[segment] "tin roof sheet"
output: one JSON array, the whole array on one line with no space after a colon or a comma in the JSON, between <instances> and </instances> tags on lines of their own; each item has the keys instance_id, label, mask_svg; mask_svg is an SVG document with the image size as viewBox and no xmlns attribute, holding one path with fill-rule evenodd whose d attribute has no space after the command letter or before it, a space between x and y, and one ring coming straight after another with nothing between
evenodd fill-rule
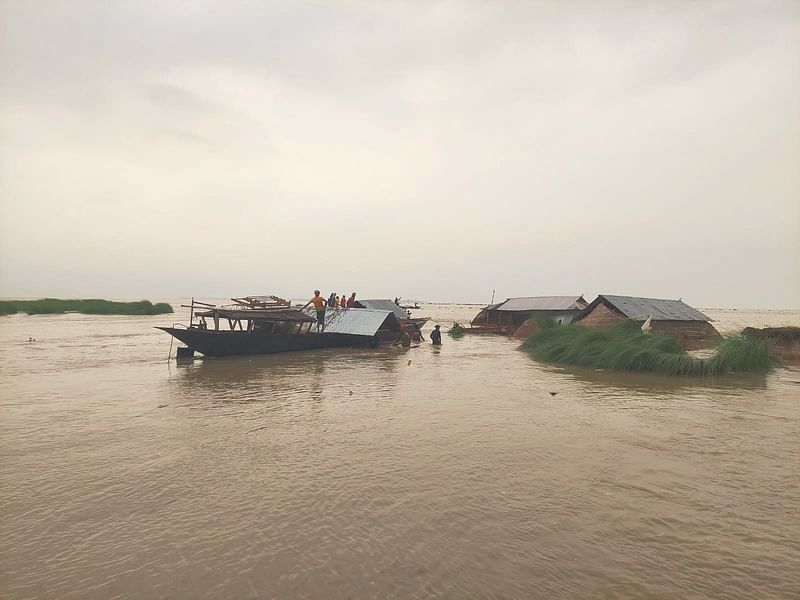
<instances>
[{"instance_id":1,"label":"tin roof sheet","mask_svg":"<svg viewBox=\"0 0 800 600\"><path fill-rule=\"evenodd\" d=\"M653 320L688 321L710 321L711 319L699 311L679 300L661 299L621 296L603 294L598 296L598 299L603 299L627 317L633 319L647 319L651 314Z\"/></svg>"},{"instance_id":2,"label":"tin roof sheet","mask_svg":"<svg viewBox=\"0 0 800 600\"><path fill-rule=\"evenodd\" d=\"M408 318L408 314L407 310L399 306L389 299L360 299L355 301L366 309L390 311L394 313L397 318L406 319Z\"/></svg>"},{"instance_id":3,"label":"tin roof sheet","mask_svg":"<svg viewBox=\"0 0 800 600\"><path fill-rule=\"evenodd\" d=\"M393 313L389 311L362 309L327 308L325 319L325 333L335 333L365 336L373 336L380 328L388 318L395 319ZM314 309L307 309L308 314L315 315Z\"/></svg>"},{"instance_id":4,"label":"tin roof sheet","mask_svg":"<svg viewBox=\"0 0 800 600\"><path fill-rule=\"evenodd\" d=\"M500 304L496 309L500 311L533 311L537 310L550 311L580 310L588 306L582 296L541 296L539 297L527 297L511 298Z\"/></svg>"}]
</instances>

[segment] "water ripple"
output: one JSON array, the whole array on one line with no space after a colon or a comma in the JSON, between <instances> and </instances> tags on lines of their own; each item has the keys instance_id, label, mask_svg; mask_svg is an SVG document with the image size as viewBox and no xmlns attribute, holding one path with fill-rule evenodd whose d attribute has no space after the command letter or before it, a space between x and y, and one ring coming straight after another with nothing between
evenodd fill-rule
<instances>
[{"instance_id":1,"label":"water ripple","mask_svg":"<svg viewBox=\"0 0 800 600\"><path fill-rule=\"evenodd\" d=\"M800 589L800 482L798 475L800 425L794 371L779 371L767 377L695 382L538 366L503 338L448 339L441 351L430 348L339 351L167 364L165 339L146 317L115 322L71 316L66 322L37 319L37 339L47 340L35 348L16 341L31 322L16 318L2 332L0 461L0 559L3 598L428 598L433 597L790 598ZM147 332L130 336L132 326Z\"/></svg>"}]
</instances>

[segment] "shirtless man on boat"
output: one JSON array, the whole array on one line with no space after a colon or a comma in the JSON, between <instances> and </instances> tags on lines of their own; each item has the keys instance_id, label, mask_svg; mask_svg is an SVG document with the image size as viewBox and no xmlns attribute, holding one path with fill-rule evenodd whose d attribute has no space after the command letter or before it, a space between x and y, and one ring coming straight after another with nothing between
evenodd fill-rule
<instances>
[{"instance_id":1,"label":"shirtless man on boat","mask_svg":"<svg viewBox=\"0 0 800 600\"><path fill-rule=\"evenodd\" d=\"M309 305L313 304L315 308L317 317L317 330L319 333L321 327L322 332L324 332L326 308L327 302L320 294L320 290L315 290L314 295L303 307L303 309L307 308Z\"/></svg>"}]
</instances>

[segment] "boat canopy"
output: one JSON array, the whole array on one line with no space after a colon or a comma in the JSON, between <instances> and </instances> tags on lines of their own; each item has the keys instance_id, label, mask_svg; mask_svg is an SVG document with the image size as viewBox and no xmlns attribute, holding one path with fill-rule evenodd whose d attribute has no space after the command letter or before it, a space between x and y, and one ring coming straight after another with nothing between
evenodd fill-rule
<instances>
[{"instance_id":1,"label":"boat canopy","mask_svg":"<svg viewBox=\"0 0 800 600\"><path fill-rule=\"evenodd\" d=\"M314 322L315 318L299 310L293 309L279 310L275 309L258 310L260 309L215 308L217 307L204 310L196 311L194 316L209 318L219 318L249 320L272 322L288 322L301 323Z\"/></svg>"}]
</instances>

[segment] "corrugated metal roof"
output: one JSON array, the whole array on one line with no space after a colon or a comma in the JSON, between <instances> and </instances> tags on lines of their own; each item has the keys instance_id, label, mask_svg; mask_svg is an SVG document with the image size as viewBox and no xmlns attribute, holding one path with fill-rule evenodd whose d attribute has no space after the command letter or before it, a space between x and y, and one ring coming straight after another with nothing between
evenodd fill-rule
<instances>
[{"instance_id":1,"label":"corrugated metal roof","mask_svg":"<svg viewBox=\"0 0 800 600\"><path fill-rule=\"evenodd\" d=\"M397 318L406 319L408 318L408 311L399 306L389 299L359 299L355 301L367 309L389 311L393 312Z\"/></svg>"},{"instance_id":2,"label":"corrugated metal roof","mask_svg":"<svg viewBox=\"0 0 800 600\"><path fill-rule=\"evenodd\" d=\"M541 297L527 297L511 298L498 306L497 310L502 311L531 311L538 310L547 311L580 310L588 306L582 296L543 296Z\"/></svg>"},{"instance_id":3,"label":"corrugated metal roof","mask_svg":"<svg viewBox=\"0 0 800 600\"><path fill-rule=\"evenodd\" d=\"M703 321L710 321L711 319L699 311L679 300L645 298L609 295L599 295L598 299L602 298L627 317L633 319L647 319L651 314L653 320Z\"/></svg>"},{"instance_id":4,"label":"corrugated metal roof","mask_svg":"<svg viewBox=\"0 0 800 600\"><path fill-rule=\"evenodd\" d=\"M367 336L373 336L388 318L395 319L393 313L389 311L362 309L349 309L327 308L325 322L325 333L336 333ZM308 314L315 315L315 311L311 308L307 310Z\"/></svg>"}]
</instances>

